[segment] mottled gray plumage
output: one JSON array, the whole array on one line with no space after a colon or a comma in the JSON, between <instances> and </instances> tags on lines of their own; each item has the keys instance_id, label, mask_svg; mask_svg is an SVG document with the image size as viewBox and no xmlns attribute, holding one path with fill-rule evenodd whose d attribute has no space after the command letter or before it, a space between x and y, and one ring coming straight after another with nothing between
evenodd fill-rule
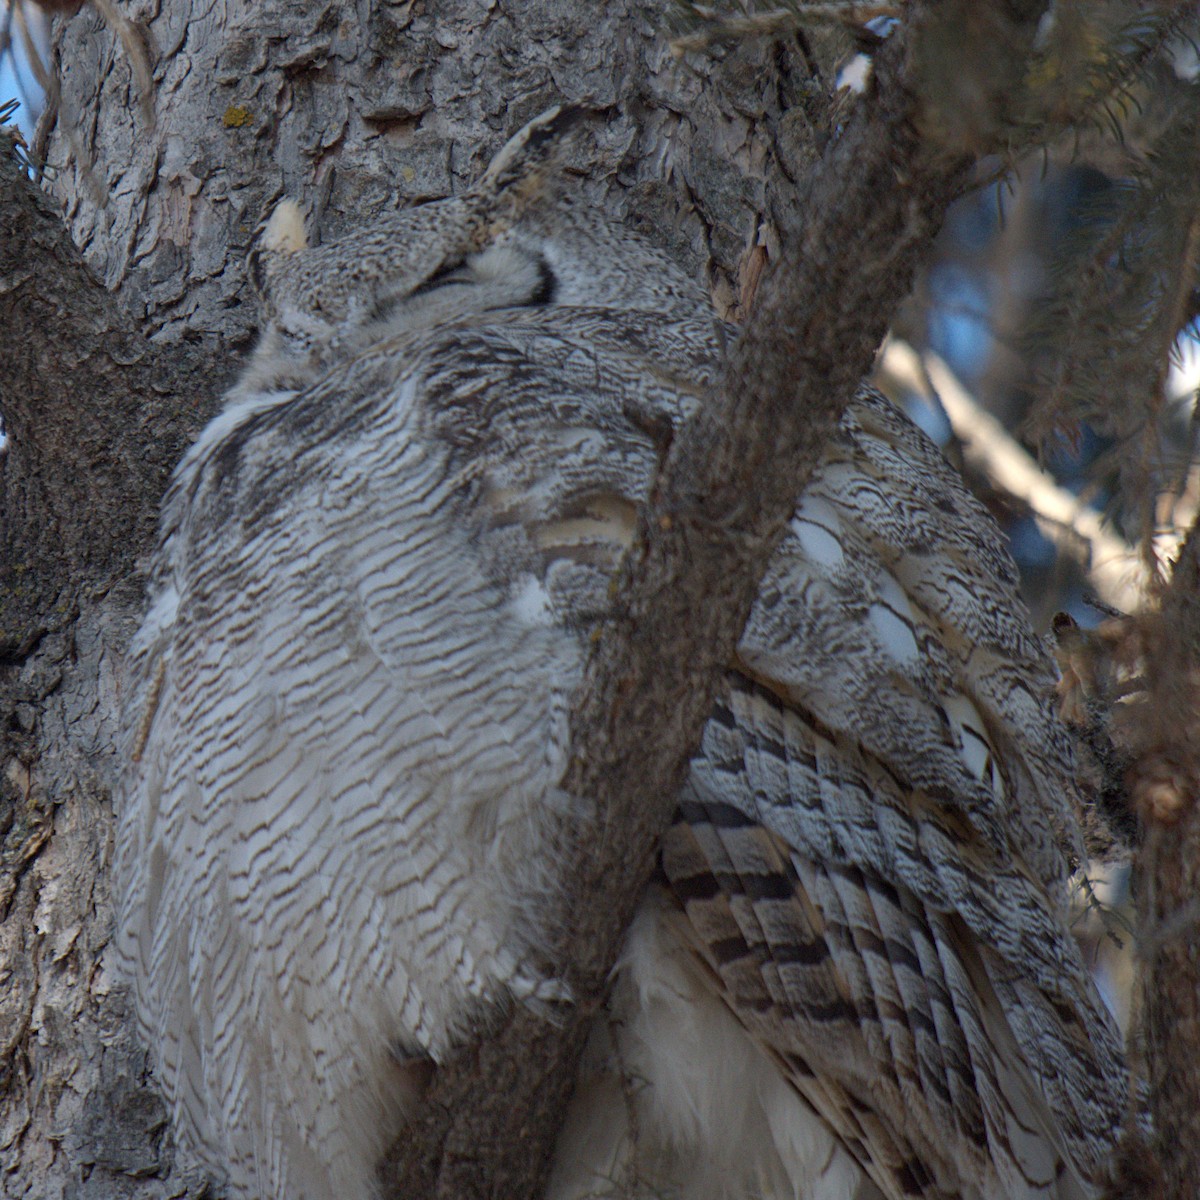
<instances>
[{"instance_id":1,"label":"mottled gray plumage","mask_svg":"<svg viewBox=\"0 0 1200 1200\"><path fill-rule=\"evenodd\" d=\"M498 1005L567 1000L547 952L557 889L550 826L588 801L562 795L569 701L657 461L660 434L696 404L718 369L717 333L704 294L656 249L541 186L543 161L562 120L551 115L522 132L476 189L314 252L278 236L264 246L269 323L254 363L178 469L165 505L146 618L131 652L116 885L120 903L117 950L181 1145L242 1200L352 1200L370 1195L375 1163L420 1096L418 1061L440 1061ZM1076 841L1069 747L1051 708L1052 669L1017 597L1015 571L998 530L932 445L880 396L864 391L842 424L771 568L716 707L591 1041L555 1164L551 1195L1085 1200L1117 1131L1125 1085L1117 1037L1067 929L1067 857Z\"/></svg>"}]
</instances>

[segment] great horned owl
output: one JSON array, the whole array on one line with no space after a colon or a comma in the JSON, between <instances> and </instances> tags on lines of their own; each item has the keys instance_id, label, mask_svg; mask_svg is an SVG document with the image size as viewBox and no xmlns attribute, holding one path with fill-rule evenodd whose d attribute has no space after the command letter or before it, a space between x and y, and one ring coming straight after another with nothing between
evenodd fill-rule
<instances>
[{"instance_id":1,"label":"great horned owl","mask_svg":"<svg viewBox=\"0 0 1200 1200\"><path fill-rule=\"evenodd\" d=\"M719 338L704 293L661 252L539 181L563 117L550 113L520 133L469 194L411 210L321 250L306 250L281 217L265 239L268 331L246 376L179 466L165 504L146 617L131 651L118 857L119 955L180 1145L241 1200L353 1200L371 1195L376 1162L420 1099L418 1064L439 1063L504 1003L568 1002L547 949L557 913L553 823L587 812L587 798L563 795L569 701L657 462L656 432L687 417L717 375ZM1015 570L997 529L933 446L881 396L864 390L842 424L764 581L595 1026L553 1167L552 1197L1078 1200L1092 1196L1120 1117L1125 1085L1117 1036L1067 929L1067 862L1074 836L1069 747L1051 709L1052 669L1017 597Z\"/></svg>"}]
</instances>

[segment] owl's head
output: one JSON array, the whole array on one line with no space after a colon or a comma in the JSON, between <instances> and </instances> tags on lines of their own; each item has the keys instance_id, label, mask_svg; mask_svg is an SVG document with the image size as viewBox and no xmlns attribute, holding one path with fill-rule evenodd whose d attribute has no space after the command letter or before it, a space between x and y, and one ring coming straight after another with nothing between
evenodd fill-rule
<instances>
[{"instance_id":1,"label":"owl's head","mask_svg":"<svg viewBox=\"0 0 1200 1200\"><path fill-rule=\"evenodd\" d=\"M392 213L327 245L309 247L299 206L287 199L276 207L251 258L252 271L262 295L266 320L259 346L235 393L290 390L305 386L346 356L385 337L454 322L485 311L547 304L661 311L681 306L693 315L707 303L703 294L665 255L558 187L564 145L582 120L581 110L556 107L531 120L503 146L479 181L464 194Z\"/></svg>"}]
</instances>

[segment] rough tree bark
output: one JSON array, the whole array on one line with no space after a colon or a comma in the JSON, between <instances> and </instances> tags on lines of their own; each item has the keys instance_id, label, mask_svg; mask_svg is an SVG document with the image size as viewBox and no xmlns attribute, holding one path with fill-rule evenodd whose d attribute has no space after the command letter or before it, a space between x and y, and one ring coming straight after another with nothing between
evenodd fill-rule
<instances>
[{"instance_id":1,"label":"rough tree bark","mask_svg":"<svg viewBox=\"0 0 1200 1200\"><path fill-rule=\"evenodd\" d=\"M677 440L627 579L627 601L591 673L575 726L581 738L572 782L630 815L631 838L579 861L577 911L605 915L570 932L571 974L584 998L599 988L707 702L705 690L736 639L757 577L824 436L851 395L970 161L995 147L999 114L1022 71L1045 3L912 5L909 28L881 56L882 100L854 114L835 139L829 68L837 47L799 39L749 45L681 65L664 42L666 0L580 6L548 0L449 0L439 3L146 0L135 11L155 65L157 125L144 127L122 53L89 8L59 31L63 103L47 144L55 194L75 242L112 296L84 277L44 213L15 215L28 190L5 179L0 311L43 357L6 369L5 417L14 442L0 468L0 546L13 570L0 581L2 788L0 815L0 1151L5 1195L91 1197L181 1195L201 1185L180 1175L101 957L112 917L105 876L110 853L114 717L122 651L139 603L138 565L169 462L219 393L256 320L242 264L258 221L279 194L300 198L326 237L390 205L451 193L473 178L508 131L556 101L595 109L595 140L572 165L594 202L652 225L687 263L708 269L719 307L739 316L766 259L783 259L752 326L731 359L719 405ZM466 1056L441 1078L429 1116L396 1165L401 1194L532 1195L570 1078L574 1025L546 1030L519 1013L497 1040ZM664 671L662 630L691 629L690 646L667 657L688 670ZM653 761L635 753L650 721L664 734ZM682 620L660 601L669 592L712 621ZM43 361L68 388L32 386Z\"/></svg>"},{"instance_id":2,"label":"rough tree bark","mask_svg":"<svg viewBox=\"0 0 1200 1200\"><path fill-rule=\"evenodd\" d=\"M1186 1200L1200 1193L1200 1081L1197 1068L1200 1061L1200 801L1200 615L1200 525L1193 525L1156 609L1136 624L1144 655L1146 691L1134 720L1134 760L1127 779L1145 833L1134 862L1144 1059L1139 1065L1146 1073L1153 1133L1147 1146L1131 1134L1120 1158L1120 1173L1111 1200Z\"/></svg>"}]
</instances>

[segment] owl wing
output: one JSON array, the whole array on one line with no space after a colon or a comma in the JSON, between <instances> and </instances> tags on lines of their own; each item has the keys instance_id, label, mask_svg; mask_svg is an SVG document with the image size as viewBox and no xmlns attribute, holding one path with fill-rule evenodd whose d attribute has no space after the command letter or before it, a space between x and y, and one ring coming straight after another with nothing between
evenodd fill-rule
<instances>
[{"instance_id":1,"label":"owl wing","mask_svg":"<svg viewBox=\"0 0 1200 1200\"><path fill-rule=\"evenodd\" d=\"M693 768L679 816L665 840L662 870L687 919L684 934L712 969L729 1004L888 1196L1087 1196L1114 1139L1126 1089L1118 1037L1068 932L1065 849L1072 848L1070 753L1050 705L1053 675L1016 592L1015 571L997 528L929 442L881 398L867 392L858 399L800 506L769 574Z\"/></svg>"},{"instance_id":2,"label":"owl wing","mask_svg":"<svg viewBox=\"0 0 1200 1200\"><path fill-rule=\"evenodd\" d=\"M1068 931L1068 855L1075 855L1071 749L1051 707L1053 669L1018 596L1016 570L997 527L928 439L881 397L866 391L853 405L770 568L662 851L662 872L686 919L680 927L728 1004L889 1197L1086 1195L1114 1138L1125 1094L1118 1036ZM430 380L430 408L437 429L485 467L489 537L515 524L533 535L541 562L532 568L576 628L604 617L609 573L633 534L632 512L650 484L652 426L681 420L714 376L711 331L637 314L575 310L522 318L519 332L473 331L480 348L455 359L444 381ZM520 384L502 396L470 392L471 361L506 356L505 337L521 346Z\"/></svg>"}]
</instances>

